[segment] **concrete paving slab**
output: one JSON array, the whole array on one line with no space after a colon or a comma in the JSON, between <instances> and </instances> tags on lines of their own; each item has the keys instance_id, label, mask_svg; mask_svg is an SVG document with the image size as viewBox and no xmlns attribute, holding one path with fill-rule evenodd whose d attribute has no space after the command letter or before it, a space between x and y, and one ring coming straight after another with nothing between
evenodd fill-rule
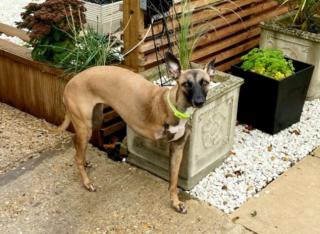
<instances>
[{"instance_id":1,"label":"concrete paving slab","mask_svg":"<svg viewBox=\"0 0 320 234\"><path fill-rule=\"evenodd\" d=\"M312 156L308 156L293 167L284 173L278 178L259 193L260 198L252 198L229 216L233 219L237 219L236 222L244 226L257 233L266 234L320 234L320 159ZM256 211L257 215L254 217L250 214ZM265 191L270 191L269 195L265 194Z\"/></svg>"},{"instance_id":2,"label":"concrete paving slab","mask_svg":"<svg viewBox=\"0 0 320 234\"><path fill-rule=\"evenodd\" d=\"M0 176L0 233L52 233L56 234L63 233L164 233L217 233L240 234L253 233L240 225L233 223L227 215L206 203L193 199L181 191L179 195L186 203L188 214L184 215L176 213L170 206L169 196L167 191L168 183L144 171L125 163L111 161L104 153L91 146L88 147L87 156L93 165L88 171L90 177L97 187L97 192L88 192L82 185L78 170L74 161L75 151L71 142L61 149L49 151L35 159L31 159L24 163L17 169ZM40 164L37 160L41 160Z\"/></svg>"},{"instance_id":3,"label":"concrete paving slab","mask_svg":"<svg viewBox=\"0 0 320 234\"><path fill-rule=\"evenodd\" d=\"M318 158L320 158L320 147L317 147L312 153L312 155Z\"/></svg>"}]
</instances>

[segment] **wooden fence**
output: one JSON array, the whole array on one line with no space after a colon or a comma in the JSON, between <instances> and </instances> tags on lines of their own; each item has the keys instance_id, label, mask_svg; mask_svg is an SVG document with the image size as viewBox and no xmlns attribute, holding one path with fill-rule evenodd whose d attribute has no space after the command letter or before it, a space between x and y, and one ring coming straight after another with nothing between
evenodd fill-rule
<instances>
[{"instance_id":1,"label":"wooden fence","mask_svg":"<svg viewBox=\"0 0 320 234\"><path fill-rule=\"evenodd\" d=\"M288 7L279 7L278 3L274 1L264 0L239 0L229 1L207 0L191 0L191 7L193 11L191 20L190 35L194 34L201 27L206 28L197 44L191 60L204 65L214 56L217 58L216 63L216 69L222 71L228 70L232 64L238 62L241 56L247 51L259 45L260 31L258 24L262 21L266 20L289 11ZM125 57L124 64L139 72L157 65L157 55L160 60L163 56L164 52L168 50L168 41L163 29L163 25L160 21L153 25L153 33L159 38L153 41L152 30L148 31L149 25L145 26L146 12L140 9L140 0L123 0L123 26L128 24L128 28L124 32L124 52L130 50L146 36L146 40L136 49ZM181 10L181 4L176 2L170 10L171 17L166 17L166 23L170 33L170 42L176 43L180 35L174 36L179 30L179 21ZM177 53L176 47L173 47L173 52ZM156 54L156 50L154 44L156 44L158 53Z\"/></svg>"}]
</instances>

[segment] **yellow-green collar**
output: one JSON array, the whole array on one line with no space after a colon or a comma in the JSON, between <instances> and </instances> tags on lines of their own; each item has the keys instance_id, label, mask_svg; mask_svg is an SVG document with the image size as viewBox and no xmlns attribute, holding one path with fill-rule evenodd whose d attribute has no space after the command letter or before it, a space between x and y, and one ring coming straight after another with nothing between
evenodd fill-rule
<instances>
[{"instance_id":1,"label":"yellow-green collar","mask_svg":"<svg viewBox=\"0 0 320 234\"><path fill-rule=\"evenodd\" d=\"M171 102L170 97L170 89L167 95L167 100L170 107L174 113L175 116L181 119L187 119L191 118L193 114L196 109L194 108L192 113L190 114L186 114L178 111Z\"/></svg>"}]
</instances>

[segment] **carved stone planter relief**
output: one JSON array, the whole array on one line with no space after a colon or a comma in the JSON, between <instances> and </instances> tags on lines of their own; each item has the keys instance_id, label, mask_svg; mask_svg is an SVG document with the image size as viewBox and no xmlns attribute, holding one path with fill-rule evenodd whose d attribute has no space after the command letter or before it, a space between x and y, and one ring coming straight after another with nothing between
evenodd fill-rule
<instances>
[{"instance_id":1,"label":"carved stone planter relief","mask_svg":"<svg viewBox=\"0 0 320 234\"><path fill-rule=\"evenodd\" d=\"M216 78L221 84L209 91L207 99L207 105L195 112L192 121L192 131L184 150L184 155L180 170L178 186L184 189L188 190L192 188L211 171L222 164L224 160L229 154L232 147L236 120L239 90L243 80L239 78L217 71ZM147 139L143 138L135 133L128 126L127 131L127 137L129 154L128 161L161 177L168 180L169 176L168 167L169 169L169 153L168 144L164 142L154 142Z\"/></svg>"}]
</instances>

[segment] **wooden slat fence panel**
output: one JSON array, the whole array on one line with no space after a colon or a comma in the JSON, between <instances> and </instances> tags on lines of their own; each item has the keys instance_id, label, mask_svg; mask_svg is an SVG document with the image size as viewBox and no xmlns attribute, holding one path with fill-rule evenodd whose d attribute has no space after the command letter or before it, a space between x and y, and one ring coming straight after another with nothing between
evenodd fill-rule
<instances>
[{"instance_id":1,"label":"wooden slat fence panel","mask_svg":"<svg viewBox=\"0 0 320 234\"><path fill-rule=\"evenodd\" d=\"M203 34L200 38L191 59L193 61L205 65L207 61L213 57L217 57L217 62L216 66L223 71L228 70L231 64L230 61L238 61L238 58L250 49L258 45L261 31L258 25L260 22L289 11L288 7L279 7L278 3L274 1L264 0L246 0L224 1L211 0L201 1L191 1L191 8L194 9L191 21L196 24L189 29L191 35L204 28ZM144 22L145 12L139 9L139 1L135 0L123 0L124 20L125 26L131 16L131 24L135 25L129 28L124 33L124 47L123 51L126 52L139 42L147 35L146 39L141 45L125 58L124 64L131 67L136 71L143 71L157 65L157 59L161 59L166 51L168 51L168 41L163 32L163 26L160 21L153 25L153 30L157 38L154 42L152 39L152 31L148 31L149 25L145 27ZM172 17L167 17L167 25L170 33L170 42L175 43L179 38L179 28L177 18L179 19L181 10L179 3L169 10L172 13L178 13ZM177 53L177 47L173 45L173 52ZM158 53L155 52L154 44L156 44ZM218 9L220 11L212 10L212 8ZM130 16L130 11L134 13ZM130 42L125 43L128 39Z\"/></svg>"}]
</instances>

